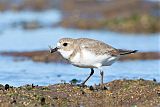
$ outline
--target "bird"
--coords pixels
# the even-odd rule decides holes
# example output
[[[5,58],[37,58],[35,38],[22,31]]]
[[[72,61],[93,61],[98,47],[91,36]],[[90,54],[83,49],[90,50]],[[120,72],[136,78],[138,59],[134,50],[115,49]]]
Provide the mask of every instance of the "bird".
[[[62,38],[57,42],[57,46],[55,48],[51,48],[50,46],[50,53],[53,53],[57,51],[66,59],[70,62],[69,63],[77,67],[84,68],[90,68],[91,71],[89,76],[81,83],[82,86],[86,85],[85,84],[94,73],[94,69],[96,68],[100,70],[101,81],[100,84],[103,85],[103,79],[104,73],[102,67],[105,66],[110,66],[115,62],[121,57],[126,55],[135,53],[139,50],[131,50],[121,49],[117,49],[108,44],[101,41],[89,38]]]

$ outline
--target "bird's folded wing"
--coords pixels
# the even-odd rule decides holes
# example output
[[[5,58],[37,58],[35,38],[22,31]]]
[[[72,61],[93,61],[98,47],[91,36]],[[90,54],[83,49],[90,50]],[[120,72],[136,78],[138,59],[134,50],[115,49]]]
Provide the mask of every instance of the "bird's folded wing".
[[[101,55],[108,54],[106,55],[117,56],[118,54],[118,50],[109,45],[102,42],[93,40],[90,40],[85,42],[84,40],[82,44],[82,42],[78,43],[81,45],[79,45],[81,49],[85,49],[89,51],[94,52],[96,54]]]

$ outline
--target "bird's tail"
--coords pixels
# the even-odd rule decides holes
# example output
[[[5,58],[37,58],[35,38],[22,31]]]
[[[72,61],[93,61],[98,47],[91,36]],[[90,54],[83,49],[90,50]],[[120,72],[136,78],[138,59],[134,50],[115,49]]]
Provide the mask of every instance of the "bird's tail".
[[[118,49],[119,53],[119,55],[124,55],[136,53],[138,50],[130,50]]]

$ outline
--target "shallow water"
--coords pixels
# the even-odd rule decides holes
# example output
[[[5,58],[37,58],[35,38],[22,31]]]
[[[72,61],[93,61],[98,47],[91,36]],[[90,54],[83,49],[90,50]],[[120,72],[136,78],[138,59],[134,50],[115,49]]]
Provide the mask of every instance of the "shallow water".
[[[31,21],[38,20],[44,24],[57,23],[61,20],[61,15],[59,11],[55,10],[57,11],[46,11],[38,13],[34,12],[23,12],[19,13],[11,12],[6,12],[0,13],[1,20],[0,21],[0,52],[7,51],[28,51],[43,50],[47,50],[49,45],[55,46],[59,38],[66,37],[71,37],[75,38],[86,37],[100,40],[105,42],[117,48],[132,49],[136,49],[140,51],[160,51],[160,43],[159,45],[160,35],[158,34],[148,34],[146,37],[146,34],[130,34],[118,33],[109,31],[101,30],[84,30],[68,29],[60,27],[48,28],[42,28],[34,30],[25,30],[20,27],[12,27],[11,25],[16,22],[25,21]],[[22,61],[22,60],[9,57],[0,56],[0,83],[4,84],[8,84],[12,85],[17,86],[28,84],[49,85],[47,84],[60,83],[63,79],[67,82],[73,79],[84,80],[90,73],[89,69],[84,69],[75,67],[71,65],[67,65],[51,63],[47,63],[35,62],[28,60]],[[105,82],[117,79],[122,79],[124,78],[129,79],[133,79],[142,78],[151,80],[154,78],[160,81],[160,60],[149,60],[147,61],[136,61],[118,62],[109,67],[104,68],[105,74]],[[97,69],[93,77],[86,83],[90,85],[98,84],[100,80],[99,72]]]
[[[57,83],[61,83],[62,79],[68,82],[73,79],[82,80],[82,81],[89,75],[90,71],[90,69],[78,68],[71,65],[56,64],[52,63],[48,63],[34,62],[30,60],[21,61],[19,58],[19,60],[15,60],[15,58],[9,57],[0,57],[0,83],[4,84],[8,84],[12,85],[17,86],[28,84],[32,84],[32,83],[40,85],[45,85]],[[158,81],[160,82],[160,69],[159,71],[160,64],[160,60],[154,60],[152,61],[132,61],[118,62],[109,67],[105,67],[103,68],[104,72],[104,82],[106,82],[117,79],[136,79],[141,78],[149,80],[153,80],[154,78]],[[87,83],[89,85],[98,84],[100,81],[100,77],[99,70],[95,69],[95,73]]]
[[[75,38],[86,37],[100,40],[113,46],[117,48],[131,49],[135,49],[141,51],[160,51],[160,43],[159,45],[160,37],[160,33],[154,34],[127,34],[108,31],[103,30],[81,30],[62,28],[63,27],[42,28],[34,30],[25,30],[20,27],[8,27],[10,26],[14,23],[23,21],[27,22],[36,20],[37,21],[41,22],[42,24],[57,23],[61,20],[61,12],[57,10],[53,10],[51,11],[35,12],[31,12],[27,11],[18,13],[16,12],[9,11],[0,13],[1,20],[0,21],[0,51],[26,51],[41,50],[48,49],[48,45],[50,45],[54,46],[58,40],[59,39],[63,37],[70,37]]]
[[[156,34],[150,34],[154,36],[144,36],[144,34],[126,34],[118,33],[107,31],[83,30],[68,29],[60,27],[55,27],[57,28],[46,28],[34,30],[30,30],[16,29],[12,28],[4,31],[0,35],[0,51],[26,51],[41,50],[48,49],[48,45],[50,45],[55,46],[57,41],[61,38],[64,37],[70,37],[75,38],[86,37],[100,40],[113,46],[117,48],[128,49],[135,49],[141,51],[160,51],[160,46],[159,42],[160,38],[160,35]]]
[[[1,17],[0,24],[0,30],[5,30],[13,26],[13,24],[19,24],[25,22],[30,22],[35,21],[40,23],[46,25],[53,23],[57,23],[57,22],[61,21],[61,15],[60,11],[56,10],[50,10],[46,11],[37,12],[29,11],[22,11],[18,12],[14,11],[10,11],[0,12],[0,19]]]

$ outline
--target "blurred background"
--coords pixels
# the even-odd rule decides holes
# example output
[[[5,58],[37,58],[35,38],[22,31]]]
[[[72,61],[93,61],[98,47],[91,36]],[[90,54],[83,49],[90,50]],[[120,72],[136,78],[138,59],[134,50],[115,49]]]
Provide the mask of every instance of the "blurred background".
[[[18,86],[27,84],[46,85],[57,83],[74,81],[81,82],[89,75],[90,71],[89,69],[78,68],[71,65],[57,53],[51,55],[48,51],[49,50],[48,46],[50,45],[54,47],[59,39],[63,37],[68,37],[75,38],[86,37],[100,40],[113,46],[116,48],[139,50],[139,53],[121,58],[118,62],[109,67],[104,67],[105,75],[104,81],[107,82],[117,79],[137,79],[141,78],[149,80],[160,81],[160,0],[0,0],[0,84],[9,84],[14,86]],[[99,72],[97,69],[96,72],[93,76],[87,83],[89,85],[100,82]]]

